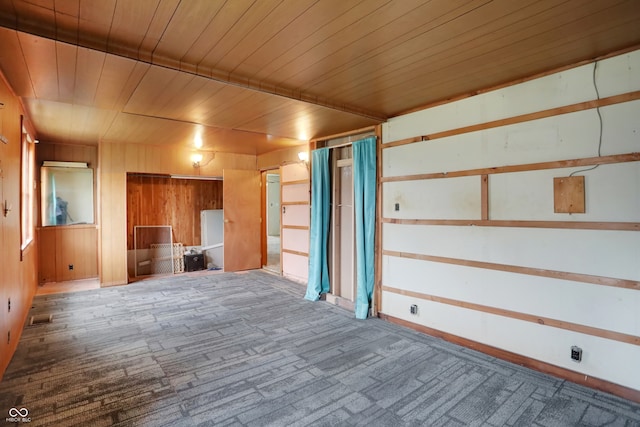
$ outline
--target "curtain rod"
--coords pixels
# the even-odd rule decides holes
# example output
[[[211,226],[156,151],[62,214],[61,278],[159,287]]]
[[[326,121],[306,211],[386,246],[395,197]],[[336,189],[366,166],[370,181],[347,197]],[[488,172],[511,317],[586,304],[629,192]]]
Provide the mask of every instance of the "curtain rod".
[[[375,131],[376,125],[372,125],[363,128],[351,131],[335,134],[324,137],[311,139],[309,142],[313,143],[322,142],[328,141],[332,139],[336,139],[341,137],[345,137],[352,136],[372,131]]]
[[[341,148],[343,147],[352,145],[354,141],[349,141],[340,144],[330,145],[332,146],[327,146],[325,147],[331,149],[336,148]],[[375,135],[371,135],[374,136],[377,140],[377,136]]]

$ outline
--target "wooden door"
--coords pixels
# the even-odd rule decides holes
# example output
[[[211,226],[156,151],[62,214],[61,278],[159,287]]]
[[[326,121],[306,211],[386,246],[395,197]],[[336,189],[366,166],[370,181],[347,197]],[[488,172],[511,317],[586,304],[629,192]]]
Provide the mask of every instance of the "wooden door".
[[[224,222],[224,270],[228,272],[261,268],[261,245],[260,172],[243,170],[223,170],[223,200]]]

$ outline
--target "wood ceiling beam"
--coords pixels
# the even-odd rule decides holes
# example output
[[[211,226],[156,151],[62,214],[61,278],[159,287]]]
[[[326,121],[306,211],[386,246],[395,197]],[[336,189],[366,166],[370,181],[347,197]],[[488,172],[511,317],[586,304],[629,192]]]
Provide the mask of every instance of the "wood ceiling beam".
[[[126,46],[105,45],[104,40],[91,39],[85,35],[79,35],[75,32],[67,34],[63,31],[40,23],[21,21],[20,25],[15,21],[0,13],[0,26],[12,30],[99,52],[105,53],[144,63],[206,78],[224,84],[234,86],[261,93],[303,102],[351,114],[381,122],[385,122],[388,116],[378,111],[372,111],[351,105],[336,102],[318,95],[307,93],[287,87],[277,85],[262,81],[254,81],[247,77],[224,72],[213,68],[206,68],[184,63],[177,59],[162,57],[148,52],[142,53],[136,49]]]

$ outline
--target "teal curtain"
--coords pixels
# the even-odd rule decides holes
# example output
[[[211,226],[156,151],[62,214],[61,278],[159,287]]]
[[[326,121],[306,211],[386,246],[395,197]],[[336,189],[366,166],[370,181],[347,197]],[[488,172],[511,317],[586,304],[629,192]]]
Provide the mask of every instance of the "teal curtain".
[[[356,263],[356,272],[357,280],[356,287],[355,318],[360,319],[366,319],[368,315],[371,304],[374,285],[374,258],[375,236],[376,190],[376,137],[369,137],[353,143],[354,203],[355,225]]]
[[[309,261],[309,275],[305,299],[315,301],[319,299],[321,294],[329,293],[328,248],[329,225],[330,215],[330,202],[331,188],[329,160],[329,148],[321,148],[312,151],[311,204],[310,242]]]

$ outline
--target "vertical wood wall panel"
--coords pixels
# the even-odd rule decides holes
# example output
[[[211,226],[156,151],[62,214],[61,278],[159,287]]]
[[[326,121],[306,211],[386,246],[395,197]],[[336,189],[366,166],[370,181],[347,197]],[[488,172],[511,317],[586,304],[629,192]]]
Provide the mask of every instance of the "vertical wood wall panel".
[[[151,225],[170,225],[173,229],[173,241],[188,246],[196,246],[201,244],[200,219],[200,210],[222,209],[222,181],[183,179],[158,176],[138,175],[128,175],[127,180],[127,246],[129,250],[133,249],[134,239],[134,226]]]
[[[37,214],[36,223],[40,225],[42,220],[40,213],[40,167],[44,161],[86,162],[94,171],[94,216],[96,221],[96,225],[80,225],[56,227],[40,227],[39,232],[40,239],[39,246],[39,282],[64,281],[98,277],[97,255],[98,243],[98,234],[97,185],[98,147],[70,144],[40,142],[36,147],[36,179],[37,183],[36,198]],[[68,264],[73,264],[74,269],[69,271]]]
[[[252,170],[256,169],[256,157],[252,155],[240,155],[224,153],[205,153],[207,161],[202,163],[200,168],[193,168],[190,158],[193,152],[191,148],[172,145],[156,146],[114,143],[107,141],[102,141],[99,146],[100,178],[100,248],[100,281],[103,286],[121,285],[128,283],[127,262],[127,173],[158,174],[193,176],[212,176],[221,177],[223,168]]]
[[[0,107],[0,134],[7,139],[7,143],[0,143],[0,204],[6,201],[13,209],[5,216],[0,210],[0,252],[2,256],[2,265],[0,269],[0,327],[0,381],[14,353],[20,338],[37,286],[37,263],[38,255],[37,240],[32,242],[24,251],[21,258],[20,224],[21,166],[21,117],[24,113],[18,99],[9,86],[5,83],[4,77],[0,72],[0,100],[4,105]],[[11,311],[7,310],[9,298],[11,302]]]

